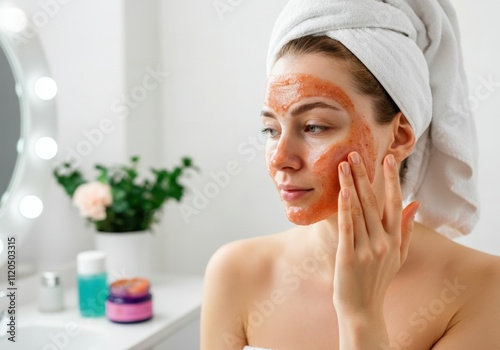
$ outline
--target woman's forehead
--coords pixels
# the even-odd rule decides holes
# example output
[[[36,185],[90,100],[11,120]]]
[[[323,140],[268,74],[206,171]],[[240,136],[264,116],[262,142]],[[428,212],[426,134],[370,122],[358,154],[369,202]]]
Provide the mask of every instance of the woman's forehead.
[[[278,60],[273,67],[267,83],[266,96],[266,100],[265,104],[272,108],[277,107],[276,104],[272,107],[269,103],[283,101],[283,96],[287,97],[288,103],[299,95],[310,97],[329,97],[340,102],[344,108],[351,110],[355,109],[366,115],[371,114],[372,108],[372,103],[370,98],[357,92],[352,82],[351,73],[346,69],[345,64],[337,63],[335,59],[319,54],[301,54],[299,55],[285,55]],[[299,82],[302,76],[302,87]]]
[[[339,60],[320,54],[300,54],[298,55],[290,54],[282,57],[275,63],[270,73],[270,77],[288,74],[306,74],[314,76],[320,79],[326,80],[347,90],[353,89],[354,87],[351,81],[351,73],[345,68],[346,64],[342,64]]]
[[[321,79],[313,75],[301,73],[291,73],[271,77],[267,87],[266,93],[265,104],[274,110],[279,113],[286,113],[293,104],[303,99],[317,97],[323,97],[334,101],[350,114],[355,112],[354,104],[348,95],[341,87],[334,84],[327,80]]]

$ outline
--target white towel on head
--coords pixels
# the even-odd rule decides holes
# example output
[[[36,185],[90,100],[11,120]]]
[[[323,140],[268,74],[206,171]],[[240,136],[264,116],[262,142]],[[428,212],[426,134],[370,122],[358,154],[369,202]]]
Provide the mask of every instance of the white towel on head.
[[[406,201],[417,200],[422,202],[416,219],[450,237],[469,233],[477,222],[479,207],[477,189],[477,143],[475,125],[468,101],[467,82],[463,67],[459,34],[456,16],[450,3],[445,0],[290,0],[277,20],[272,33],[268,56],[268,75],[270,73],[278,52],[289,41],[308,35],[325,35],[342,43],[374,74],[408,119],[418,139],[414,152],[409,157],[403,183],[403,191]]]

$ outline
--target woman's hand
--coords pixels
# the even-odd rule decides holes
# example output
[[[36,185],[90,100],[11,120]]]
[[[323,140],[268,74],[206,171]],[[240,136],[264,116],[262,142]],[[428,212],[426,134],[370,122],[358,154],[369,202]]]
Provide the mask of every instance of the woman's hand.
[[[341,189],[338,200],[339,206],[338,216],[339,238],[335,269],[333,301],[339,317],[341,348],[364,348],[359,342],[372,345],[388,342],[383,313],[383,303],[389,285],[407,257],[414,216],[419,206],[418,202],[411,203],[403,210],[398,168],[392,155],[385,156],[383,167],[384,171],[385,199],[383,211],[381,211],[364,166],[358,153],[352,152],[348,158],[348,162],[344,162],[339,165],[339,176]],[[370,335],[362,331],[367,325]]]

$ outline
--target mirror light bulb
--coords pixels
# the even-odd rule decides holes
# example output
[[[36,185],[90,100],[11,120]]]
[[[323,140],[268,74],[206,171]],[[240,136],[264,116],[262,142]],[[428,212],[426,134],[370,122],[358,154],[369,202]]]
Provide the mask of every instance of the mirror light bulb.
[[[16,149],[18,153],[18,154],[22,154],[22,153],[24,149],[24,141],[21,137],[20,140],[19,138],[16,144]]]
[[[53,158],[57,153],[57,148],[58,150],[57,144],[54,139],[53,139],[49,137],[43,137],[39,139],[38,139],[35,144],[35,152],[39,158],[46,160]]]
[[[28,20],[25,13],[20,9],[16,7],[12,7],[3,11],[2,19],[2,23],[4,28],[12,32],[17,33],[21,32],[26,29],[28,24]]]
[[[19,205],[19,209],[22,215],[27,218],[32,219],[36,218],[41,215],[41,214],[43,210],[43,204],[41,200],[37,196],[31,195],[27,195],[29,196],[26,196],[21,200]]]
[[[48,77],[42,77],[37,80],[35,84],[35,92],[38,97],[43,100],[49,100],[53,98],[54,98],[57,93],[57,86],[56,82],[52,79]]]
[[[23,94],[23,92],[22,85],[20,83],[16,83],[15,86],[16,95],[20,98],[22,98]]]

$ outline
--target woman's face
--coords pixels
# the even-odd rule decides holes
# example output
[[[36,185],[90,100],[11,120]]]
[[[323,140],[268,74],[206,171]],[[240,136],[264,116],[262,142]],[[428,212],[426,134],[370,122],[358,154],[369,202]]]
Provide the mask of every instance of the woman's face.
[[[267,87],[262,117],[264,129],[269,135],[266,148],[266,160],[269,172],[284,203],[289,220],[300,225],[308,225],[335,215],[338,210],[338,196],[340,189],[337,169],[340,162],[345,161],[350,152],[357,151],[362,158],[375,191],[380,197],[384,191],[377,191],[377,184],[381,184],[381,166],[388,144],[388,129],[378,125],[374,121],[370,99],[356,92],[351,82],[349,73],[330,58],[313,54],[296,56],[286,56],[277,61],[273,68]]]

